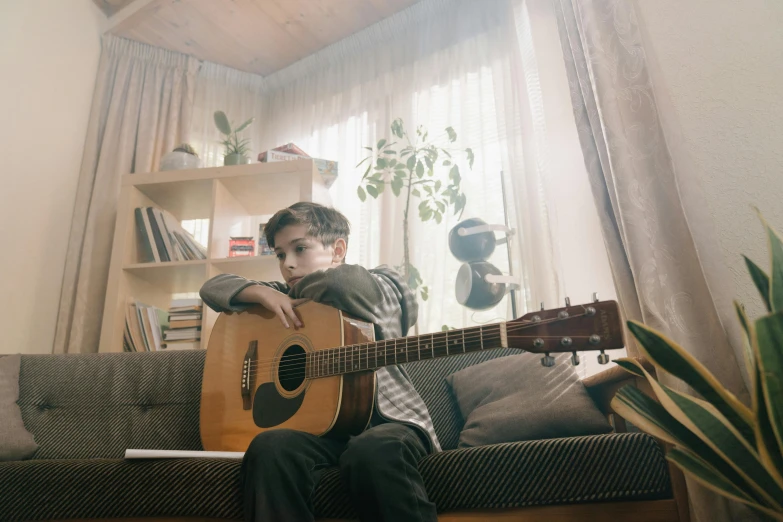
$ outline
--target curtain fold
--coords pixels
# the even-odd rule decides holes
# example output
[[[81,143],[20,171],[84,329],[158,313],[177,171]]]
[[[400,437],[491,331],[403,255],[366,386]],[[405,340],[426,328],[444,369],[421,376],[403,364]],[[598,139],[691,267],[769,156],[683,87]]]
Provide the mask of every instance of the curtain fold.
[[[60,300],[53,351],[57,353],[97,351],[104,303],[121,175],[136,172],[148,172],[156,170],[162,155],[188,139],[191,111],[198,61],[193,58],[105,34],[102,40],[102,49],[78,185]]]
[[[627,318],[638,320],[662,332],[683,346],[712,371],[724,386],[747,403],[749,398],[743,377],[744,365],[739,346],[732,346],[716,309],[680,199],[677,179],[660,121],[633,4],[626,0],[556,0],[555,4],[564,58],[571,88],[573,110],[620,302]],[[712,521],[753,519],[748,513],[742,515],[724,500],[688,480],[692,509],[696,520]],[[671,387],[685,391],[682,383],[667,375],[662,375],[661,380]]]

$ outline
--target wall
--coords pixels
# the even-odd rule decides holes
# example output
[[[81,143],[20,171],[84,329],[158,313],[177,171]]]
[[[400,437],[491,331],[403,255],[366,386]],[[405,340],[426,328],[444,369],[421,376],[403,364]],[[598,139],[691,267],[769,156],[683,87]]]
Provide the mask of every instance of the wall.
[[[740,254],[746,254],[767,270],[769,264],[763,230],[751,206],[756,204],[775,228],[783,233],[783,70],[783,2],[771,0],[747,0],[741,3],[732,0],[634,0],[667,138],[683,189],[683,199],[694,230],[701,229],[700,212],[712,218],[718,248],[712,248],[704,236],[700,237],[702,258],[707,263],[719,256],[728,267],[731,281],[730,296],[746,303],[751,314],[761,313],[762,308]],[[721,283],[713,277],[715,287]]]
[[[25,0],[0,2],[0,105],[3,123],[0,127],[0,174],[2,181],[0,192],[0,328],[3,333],[0,353],[51,353],[67,244],[83,147],[100,50],[100,33],[103,16],[91,0]]]

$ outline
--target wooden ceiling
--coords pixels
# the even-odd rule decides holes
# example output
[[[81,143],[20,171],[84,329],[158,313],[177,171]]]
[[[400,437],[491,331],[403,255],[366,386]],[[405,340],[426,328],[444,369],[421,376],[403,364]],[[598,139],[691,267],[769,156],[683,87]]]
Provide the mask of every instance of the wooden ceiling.
[[[118,36],[191,55],[201,59],[226,65],[241,70],[266,76],[379,21],[417,2],[419,0],[93,0],[108,17],[107,31]]]

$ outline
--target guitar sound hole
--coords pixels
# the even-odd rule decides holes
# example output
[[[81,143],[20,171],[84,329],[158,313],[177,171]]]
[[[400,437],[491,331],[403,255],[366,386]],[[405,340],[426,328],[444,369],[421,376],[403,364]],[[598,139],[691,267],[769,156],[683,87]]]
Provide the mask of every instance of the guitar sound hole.
[[[293,391],[301,386],[305,378],[305,351],[300,345],[292,345],[286,349],[282,356],[278,369],[278,375],[279,381],[283,389],[289,392]]]

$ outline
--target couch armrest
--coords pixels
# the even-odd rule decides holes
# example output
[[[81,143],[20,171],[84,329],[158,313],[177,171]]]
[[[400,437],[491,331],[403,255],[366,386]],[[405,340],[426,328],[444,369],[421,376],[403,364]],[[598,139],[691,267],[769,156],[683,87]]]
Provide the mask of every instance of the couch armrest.
[[[600,410],[606,415],[616,414],[611,407],[610,403],[616,392],[625,385],[633,385],[649,393],[651,391],[646,380],[635,376],[629,373],[620,367],[615,365],[611,368],[582,380],[582,382]],[[655,377],[655,369],[653,365],[643,357],[634,357],[649,372]]]

